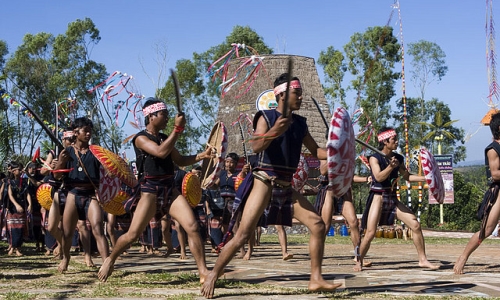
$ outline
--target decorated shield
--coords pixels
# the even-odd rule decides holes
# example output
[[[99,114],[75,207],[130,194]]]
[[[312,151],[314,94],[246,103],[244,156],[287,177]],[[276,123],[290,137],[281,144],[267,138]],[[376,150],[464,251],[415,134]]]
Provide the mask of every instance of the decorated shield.
[[[118,194],[121,189],[122,183],[118,177],[113,176],[107,172],[105,168],[101,164],[100,171],[100,178],[98,194],[100,203],[105,211],[109,213],[107,206],[113,204],[110,204],[113,200]]]
[[[327,153],[329,189],[333,191],[334,196],[339,197],[345,194],[351,186],[354,173],[355,157],[356,157],[354,132],[350,117],[347,111],[343,107],[338,107],[332,116],[329,129],[327,144],[326,143]]]
[[[130,187],[135,187],[137,184],[137,180],[134,175],[131,169],[124,159],[112,152],[100,146],[96,145],[90,145],[89,148],[94,155],[109,173],[118,178],[125,184]]]
[[[443,204],[445,196],[445,191],[443,179],[441,173],[435,160],[433,156],[426,148],[421,148],[420,153],[422,167],[430,192],[439,204]]]
[[[52,194],[52,186],[48,183],[43,183],[37,188],[36,195],[37,200],[44,209],[49,210],[50,210],[53,201]]]
[[[131,196],[125,191],[121,189],[116,196],[110,201],[105,205],[103,205],[103,209],[107,212],[114,215],[122,215],[126,213],[123,202]]]
[[[300,191],[304,186],[308,179],[308,175],[309,169],[308,165],[303,154],[301,154],[299,163],[297,169],[292,178],[292,183],[291,181],[292,186],[295,190]]]
[[[201,188],[206,189],[211,186],[212,186],[219,177],[220,173],[224,166],[224,162],[227,150],[227,132],[223,122],[218,121],[214,126],[212,130],[209,138],[207,142],[207,147],[212,147],[215,152],[215,157],[211,158],[207,158],[203,160],[202,164],[201,181]]]
[[[185,175],[183,179],[182,186],[182,194],[186,199],[191,207],[196,207],[199,203],[201,199],[202,195],[201,183],[200,182],[199,177],[194,174],[190,172]]]
[[[234,180],[234,186],[236,192],[239,188],[244,179],[244,177],[237,176]]]

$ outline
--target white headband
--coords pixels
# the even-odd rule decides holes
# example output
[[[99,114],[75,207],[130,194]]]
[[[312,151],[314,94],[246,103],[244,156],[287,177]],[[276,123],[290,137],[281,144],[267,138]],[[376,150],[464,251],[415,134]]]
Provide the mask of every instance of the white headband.
[[[274,94],[275,96],[281,93],[286,91],[287,86],[287,82],[286,82],[279,85],[274,88]],[[292,88],[297,89],[301,89],[300,81],[298,80],[291,80],[290,83],[289,87]]]
[[[147,116],[158,111],[165,110],[167,109],[166,104],[162,102],[158,102],[146,107],[147,108],[143,108],[143,114],[145,118]]]
[[[394,129],[390,129],[390,130],[385,131],[378,134],[378,141],[380,142],[390,138],[397,135],[395,130]]]

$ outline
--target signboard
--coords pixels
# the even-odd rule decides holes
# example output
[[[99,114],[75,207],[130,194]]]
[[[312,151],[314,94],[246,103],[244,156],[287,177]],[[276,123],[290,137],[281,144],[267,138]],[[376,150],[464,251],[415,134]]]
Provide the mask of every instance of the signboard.
[[[444,184],[445,188],[445,196],[443,204],[454,204],[454,195],[453,174],[452,155],[434,155],[434,158],[437,164],[443,179]],[[429,192],[429,204],[438,204],[435,198]]]

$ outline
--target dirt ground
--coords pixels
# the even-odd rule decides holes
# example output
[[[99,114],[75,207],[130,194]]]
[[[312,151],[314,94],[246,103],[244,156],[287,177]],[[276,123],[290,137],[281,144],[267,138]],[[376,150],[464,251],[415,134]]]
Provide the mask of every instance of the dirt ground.
[[[278,243],[264,243],[257,247],[250,261],[234,258],[227,267],[214,295],[219,299],[323,299],[338,298],[353,299],[380,298],[399,299],[416,297],[445,296],[453,298],[500,297],[500,284],[499,243],[481,245],[468,261],[464,275],[455,275],[452,267],[469,239],[463,238],[458,242],[441,244],[437,242],[426,245],[428,257],[432,263],[440,265],[440,269],[436,271],[419,268],[416,250],[411,241],[397,243],[373,243],[367,258],[374,264],[362,272],[353,272],[352,244],[326,244],[323,265],[323,274],[326,279],[343,285],[337,292],[320,294],[307,292],[310,264],[307,244],[291,244],[288,250],[295,255],[291,260],[283,261]],[[114,274],[109,282],[102,284],[97,279],[97,268],[88,268],[84,265],[82,256],[76,256],[67,273],[60,275],[56,271],[58,261],[45,258],[40,254],[40,260],[31,258],[32,263],[24,264],[22,268],[16,263],[20,258],[2,255],[0,262],[0,298],[17,299],[38,298],[67,299],[79,298],[136,299],[148,299],[152,297],[178,299],[203,299],[200,295],[196,275],[196,264],[190,254],[187,260],[181,260],[178,253],[167,258],[139,253],[136,246],[130,250],[128,255],[117,261]],[[210,269],[218,257],[207,248],[207,263]],[[180,275],[177,279],[158,278],[166,273]],[[147,277],[131,280],[140,273]],[[153,286],[142,280],[158,282]],[[113,287],[128,280],[132,283]],[[100,258],[94,258],[95,263],[100,265]],[[182,276],[192,283],[182,282]]]

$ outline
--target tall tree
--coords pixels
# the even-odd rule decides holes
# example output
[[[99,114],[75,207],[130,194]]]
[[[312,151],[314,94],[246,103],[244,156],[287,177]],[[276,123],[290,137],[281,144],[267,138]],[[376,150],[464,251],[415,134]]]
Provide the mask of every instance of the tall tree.
[[[465,146],[463,146],[465,134],[463,128],[457,128],[452,125],[459,120],[451,120],[451,111],[448,106],[448,105],[435,99],[433,99],[426,103],[427,109],[432,112],[432,121],[419,123],[425,126],[426,130],[426,135],[422,137],[422,141],[435,141],[438,136],[442,149],[441,148],[442,154],[453,154],[453,161],[456,163],[465,160],[466,154]]]
[[[12,150],[10,142],[13,134],[13,128],[9,120],[8,109],[9,105],[3,98],[0,102],[0,109],[2,113],[0,115],[0,162],[2,166],[8,158]],[[7,87],[4,85],[6,78],[4,72],[4,68],[7,56],[9,52],[7,43],[0,39],[0,82],[3,82],[0,85],[0,89],[4,89]]]
[[[410,149],[417,148],[424,146],[435,151],[437,145],[435,137],[440,137],[443,133],[443,140],[441,141],[442,150],[442,154],[453,154],[453,162],[459,162],[465,160],[465,148],[464,143],[465,133],[463,129],[452,125],[459,120],[451,120],[451,111],[448,105],[436,99],[424,102],[425,106],[422,113],[419,106],[420,98],[407,98],[406,108],[408,129],[408,141]],[[404,108],[401,98],[396,101],[397,109],[393,116],[394,120],[399,132],[404,132],[404,121],[403,116]],[[424,131],[413,130],[417,125],[421,125]],[[432,152],[437,153],[437,151]]]
[[[423,40],[417,42],[408,44],[408,54],[412,57],[411,64],[412,67],[410,71],[412,82],[419,92],[419,106],[421,115],[425,113],[425,93],[427,88],[432,82],[441,80],[446,75],[448,68],[445,63],[445,59],[446,55],[439,45],[435,43]],[[415,128],[420,136],[423,136],[424,129],[422,125]]]
[[[3,69],[6,61],[6,57],[9,52],[8,50],[8,46],[6,42],[2,40],[0,40],[0,80],[6,79],[4,78],[3,77]]]
[[[343,86],[343,81],[347,68],[344,54],[340,50],[336,50],[333,46],[329,46],[326,51],[321,51],[318,60],[318,64],[322,66],[325,74],[325,79],[326,83],[323,87],[325,94],[332,109],[334,108],[336,103],[348,109],[348,105],[346,102],[346,90]]]
[[[432,82],[441,80],[446,75],[448,68],[445,63],[445,59],[446,55],[439,45],[435,43],[423,40],[417,42],[408,44],[408,53],[412,58],[411,63],[412,69],[410,69],[411,78],[413,83],[419,92],[419,96],[422,101],[425,100],[425,93],[426,89]]]
[[[66,32],[55,37],[50,33],[26,34],[22,43],[6,63],[5,72],[9,80],[13,85],[13,93],[18,95],[18,99],[24,99],[44,121],[50,124],[55,124],[55,102],[71,97],[77,99],[78,105],[77,115],[84,115],[91,116],[94,122],[96,132],[95,137],[97,144],[101,141],[109,148],[115,150],[120,145],[121,139],[116,137],[116,129],[107,130],[109,126],[105,126],[106,122],[102,115],[98,114],[99,101],[98,97],[86,91],[98,83],[104,81],[107,76],[104,65],[90,59],[93,48],[100,40],[99,32],[92,20],[87,18],[83,20],[77,20],[69,24]]]
[[[320,53],[319,64],[323,66],[325,73],[325,92],[332,99],[346,106],[345,91],[354,91],[355,106],[363,108],[369,119],[360,119],[360,125],[365,126],[370,119],[376,130],[386,125],[390,118],[390,100],[395,94],[394,84],[401,74],[394,71],[395,64],[400,61],[400,47],[391,27],[370,27],[363,33],[356,33],[351,36],[350,40],[343,48],[343,53],[331,47]],[[345,76],[349,76],[350,81],[346,87],[341,87]]]

